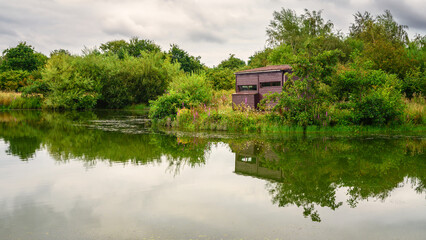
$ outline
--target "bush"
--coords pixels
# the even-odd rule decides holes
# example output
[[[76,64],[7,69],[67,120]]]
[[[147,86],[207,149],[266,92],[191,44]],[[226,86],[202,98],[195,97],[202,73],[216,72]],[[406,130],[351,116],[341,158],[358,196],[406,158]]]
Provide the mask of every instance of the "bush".
[[[27,85],[27,81],[30,74],[29,72],[21,70],[7,70],[9,71],[0,72],[0,90],[11,91],[18,91],[18,89]]]
[[[355,102],[354,111],[354,119],[355,123],[359,124],[368,125],[382,125],[401,120],[402,115],[404,107],[401,94],[397,91],[391,87],[384,87],[372,90],[371,92]]]
[[[151,105],[150,110],[150,114],[149,114],[151,119],[161,119],[170,116],[176,115],[176,113],[181,104],[183,105],[183,96],[180,94],[176,93],[172,93],[170,94],[165,94],[159,97],[157,100],[150,103]]]
[[[45,96],[44,107],[56,109],[90,109],[94,107],[99,97],[99,83],[90,77],[84,76],[76,70],[75,64],[76,58],[66,55],[55,55],[49,60],[43,72],[43,81],[48,85],[49,91]]]
[[[208,70],[206,76],[209,82],[215,90],[226,90],[235,89],[235,77],[234,72],[232,69],[226,68],[213,68]]]
[[[201,105],[205,104],[206,105],[210,103],[212,99],[212,90],[211,86],[206,79],[205,74],[194,74],[190,75],[183,75],[176,77],[170,85],[167,93],[161,96],[157,100],[149,102],[151,106],[150,113],[150,119],[161,119],[169,116],[170,117],[174,118],[179,108],[192,108]]]
[[[141,52],[140,57],[124,56],[121,60],[115,55],[105,55],[89,54],[83,58],[79,58],[76,64],[76,69],[84,76],[96,80],[100,85],[100,94],[98,106],[109,108],[121,108],[130,104],[148,103],[149,100],[153,100],[159,95],[163,94],[168,85],[176,75],[181,75],[178,64],[172,64],[168,58],[161,52]]]
[[[411,73],[403,79],[402,87],[402,91],[405,93],[408,98],[412,98],[414,94],[426,94],[426,71],[422,72],[418,71],[417,72],[413,72]]]

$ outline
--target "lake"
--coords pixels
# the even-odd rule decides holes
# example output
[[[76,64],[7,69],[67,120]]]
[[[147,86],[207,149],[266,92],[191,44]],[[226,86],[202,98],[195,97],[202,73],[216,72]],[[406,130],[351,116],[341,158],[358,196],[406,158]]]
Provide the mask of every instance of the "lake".
[[[151,129],[143,114],[122,111],[72,112],[11,111],[0,113],[0,239],[424,239],[426,232],[426,134],[308,134],[277,134],[265,135],[218,132],[189,133]]]

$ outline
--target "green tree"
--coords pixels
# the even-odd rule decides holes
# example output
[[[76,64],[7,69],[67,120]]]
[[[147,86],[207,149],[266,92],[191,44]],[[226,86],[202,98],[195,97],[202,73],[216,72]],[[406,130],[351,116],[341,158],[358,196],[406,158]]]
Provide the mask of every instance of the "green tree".
[[[274,49],[270,48],[265,48],[264,50],[255,52],[255,54],[249,57],[248,64],[249,67],[252,68],[257,68],[266,66],[270,64],[270,63],[268,60],[269,55],[272,51]]]
[[[138,37],[134,37],[129,40],[128,49],[128,54],[131,56],[137,57],[141,57],[143,51],[148,52],[157,52],[161,51],[161,48],[151,40],[145,39],[139,39]]]
[[[99,48],[100,48],[103,53],[108,54],[113,54],[122,56],[125,52],[126,54],[129,44],[124,40],[113,40],[115,41],[111,41],[101,44]]]
[[[291,58],[290,62],[294,71],[289,80],[285,82],[282,92],[269,95],[264,99],[262,104],[266,106],[272,103],[275,103],[271,110],[278,112],[285,123],[294,126],[301,126],[305,132],[308,125],[321,125],[327,116],[326,109],[328,98],[325,89],[336,69],[336,67],[341,51],[337,50],[326,51],[315,54],[305,51]]]
[[[321,15],[322,11],[310,11],[306,9],[304,14],[298,16],[294,10],[282,8],[280,12],[274,11],[273,15],[273,19],[270,23],[266,31],[268,38],[268,43],[272,46],[278,46],[282,44],[286,44],[292,47],[295,52],[304,45],[302,44],[309,38],[328,35],[332,34],[334,24],[329,21],[324,21]]]
[[[201,57],[197,57],[191,56],[185,51],[182,49],[180,49],[178,45],[174,44],[172,44],[168,52],[171,57],[173,63],[174,62],[178,62],[180,65],[181,69],[185,72],[189,73],[193,72],[197,72],[203,69],[204,67],[202,63],[200,61]]]
[[[221,68],[227,68],[232,70],[236,70],[241,68],[245,66],[246,66],[245,61],[244,61],[240,59],[235,57],[235,54],[230,54],[228,59],[221,61],[221,63],[216,67]]]
[[[43,81],[47,84],[49,91],[45,94],[44,107],[56,109],[90,109],[94,107],[99,97],[99,83],[95,81],[91,78],[83,75],[77,71],[74,62],[81,57],[73,57],[66,55],[54,55],[48,62],[42,73],[43,75]]]
[[[50,52],[50,57],[55,56],[53,55],[58,55],[62,54],[66,55],[71,56],[71,54],[68,50],[62,49],[57,49]]]
[[[235,87],[235,77],[234,72],[232,69],[226,68],[211,68],[213,69],[208,69],[206,72],[206,77],[208,81],[212,86],[215,90],[225,90],[234,89]]]
[[[145,51],[146,52],[158,52],[162,49],[152,41],[147,39],[140,39],[137,37],[133,37],[127,42],[124,40],[116,40],[101,44],[99,48],[103,53],[108,54],[113,54],[119,56],[120,59],[123,59],[126,54],[130,56],[136,57],[140,57],[142,56],[141,52]]]
[[[17,46],[13,48],[9,48],[3,51],[3,59],[2,63],[0,67],[3,71],[10,70],[21,70],[30,72],[35,70],[43,66],[47,58],[43,55],[34,51],[33,47],[25,42],[20,42]]]

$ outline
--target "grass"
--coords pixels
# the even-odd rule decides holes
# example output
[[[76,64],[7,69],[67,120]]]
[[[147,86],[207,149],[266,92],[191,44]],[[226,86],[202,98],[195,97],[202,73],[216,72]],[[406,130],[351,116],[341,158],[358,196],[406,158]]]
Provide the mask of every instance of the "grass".
[[[41,108],[41,97],[37,95],[37,96],[22,97],[21,93],[11,92],[0,92],[0,109],[37,109]]]
[[[410,124],[426,124],[426,115],[424,109],[426,102],[425,98],[421,95],[417,95],[415,94],[412,99],[405,99],[406,108],[404,112],[404,117],[405,123]]]
[[[156,125],[172,127],[176,129],[188,131],[197,131],[204,130],[240,132],[281,133],[290,132],[294,133],[303,132],[303,128],[298,126],[290,126],[283,122],[278,114],[250,109],[237,108],[234,110],[232,106],[232,95],[233,89],[229,91],[219,91],[214,93],[212,103],[208,106],[205,105],[191,108],[183,108],[179,109],[176,116],[170,117],[157,121]],[[403,119],[396,121],[392,125],[378,126],[365,126],[345,124],[341,125],[330,126],[331,122],[325,126],[308,126],[307,132],[314,133],[351,133],[355,134],[362,133],[422,132],[426,132],[425,115],[424,111],[425,101],[424,96],[415,96],[414,98],[405,100],[406,106]]]

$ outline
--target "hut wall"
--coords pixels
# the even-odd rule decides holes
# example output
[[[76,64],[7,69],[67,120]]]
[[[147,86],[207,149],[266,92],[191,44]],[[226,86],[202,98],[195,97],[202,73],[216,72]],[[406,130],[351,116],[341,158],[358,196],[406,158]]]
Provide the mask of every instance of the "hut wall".
[[[232,100],[233,104],[238,105],[238,106],[241,105],[253,108],[256,108],[258,103],[259,103],[259,94],[256,93],[252,94],[244,92],[245,93],[236,93],[232,94]]]

